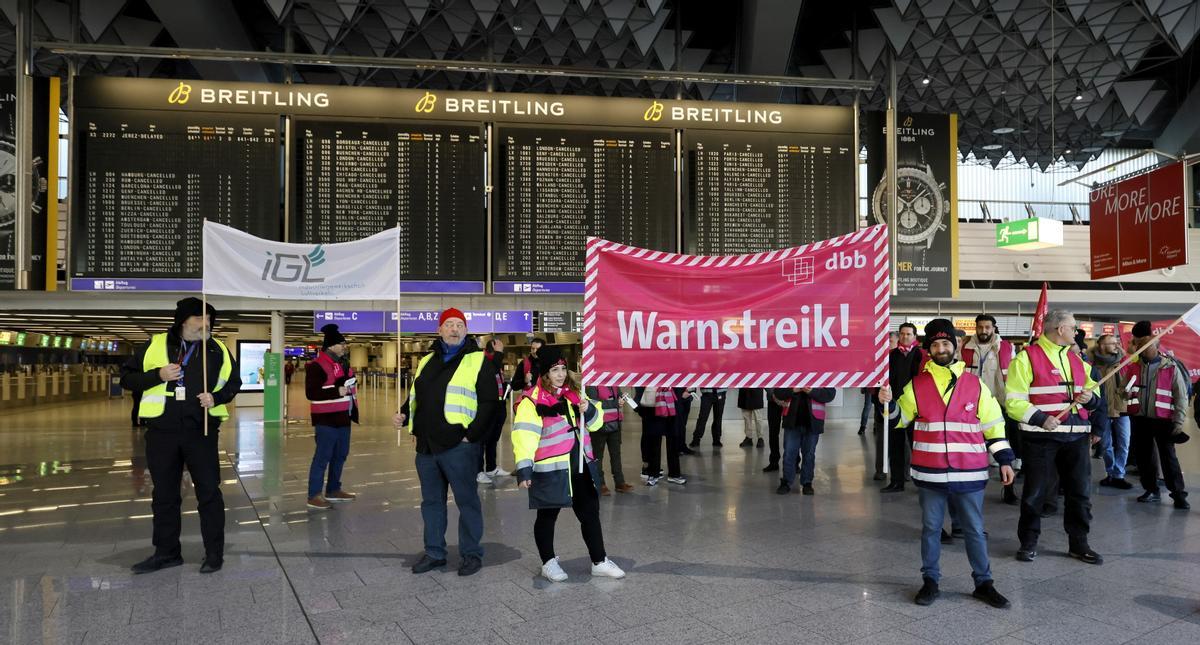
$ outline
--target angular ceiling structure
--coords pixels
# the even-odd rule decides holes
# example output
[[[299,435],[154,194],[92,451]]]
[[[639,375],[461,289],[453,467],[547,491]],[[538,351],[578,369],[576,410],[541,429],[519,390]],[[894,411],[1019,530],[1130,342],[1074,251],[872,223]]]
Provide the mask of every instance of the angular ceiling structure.
[[[34,39],[161,47],[202,47],[378,57],[492,61],[569,67],[789,74],[800,76],[876,80],[879,89],[859,95],[864,109],[883,109],[888,66],[897,61],[901,110],[959,113],[961,155],[995,164],[1012,157],[1042,169],[1056,163],[1080,165],[1106,147],[1151,146],[1169,124],[1178,132],[1200,132],[1199,115],[1183,114],[1190,90],[1200,87],[1200,3],[1195,0],[865,0],[851,3],[808,0],[267,0],[205,0],[206,11],[190,10],[175,0],[86,0],[73,24],[68,0],[37,0],[34,19]],[[294,82],[625,96],[662,96],[725,100],[746,99],[847,105],[855,99],[853,93],[822,90],[757,88],[622,80],[315,66],[284,70],[284,66],[96,56],[81,61],[80,74],[195,77],[282,81],[288,72]],[[12,68],[16,0],[0,0],[0,62]],[[35,58],[39,74],[63,74],[64,59],[42,52]]]

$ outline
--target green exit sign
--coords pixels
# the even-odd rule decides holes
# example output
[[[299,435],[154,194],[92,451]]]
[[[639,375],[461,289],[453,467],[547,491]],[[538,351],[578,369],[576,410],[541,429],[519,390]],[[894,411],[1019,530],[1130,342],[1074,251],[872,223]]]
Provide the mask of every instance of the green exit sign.
[[[1051,219],[1034,217],[1026,219],[1000,223],[996,227],[996,247],[1003,249],[1017,251],[1034,250],[1062,246],[1063,242],[1063,225],[1061,221]]]

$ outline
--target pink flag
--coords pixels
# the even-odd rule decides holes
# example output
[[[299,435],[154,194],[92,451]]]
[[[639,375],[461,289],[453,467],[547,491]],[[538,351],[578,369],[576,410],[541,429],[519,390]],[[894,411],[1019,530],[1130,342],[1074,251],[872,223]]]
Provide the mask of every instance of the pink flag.
[[[587,243],[583,338],[583,379],[589,385],[630,386],[787,387],[857,387],[882,385],[886,378],[890,313],[887,233],[884,226],[874,226],[848,235],[800,247],[740,256],[691,256],[646,250],[591,237]]]

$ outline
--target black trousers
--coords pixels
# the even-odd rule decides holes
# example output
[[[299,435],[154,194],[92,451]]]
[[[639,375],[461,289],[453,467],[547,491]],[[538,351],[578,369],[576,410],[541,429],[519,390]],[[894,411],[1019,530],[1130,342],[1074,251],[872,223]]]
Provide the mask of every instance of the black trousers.
[[[651,413],[643,416],[642,450],[643,454],[643,474],[657,477],[662,467],[662,461],[663,439],[666,438],[666,451],[667,473],[669,477],[676,477],[681,475],[680,457],[680,449],[682,445],[679,441],[675,426],[676,417],[658,417]]]
[[[206,437],[201,430],[156,429],[146,431],[146,456],[153,483],[152,505],[153,515],[153,542],[157,556],[180,556],[181,512],[181,487],[183,468],[187,467],[192,479],[206,555],[221,557],[224,549],[225,508],[220,487],[220,472],[218,450],[218,432],[210,431]]]
[[[483,441],[483,449],[480,456],[480,472],[489,472],[494,470],[498,467],[497,458],[497,451],[507,417],[507,412],[505,408],[505,402],[502,400],[494,416],[493,423]]]
[[[705,393],[701,395],[701,406],[696,426],[693,434],[692,443],[698,443],[703,436],[710,413],[713,415],[712,436],[714,443],[720,441],[722,433],[722,419],[725,402],[725,397]]]
[[[131,391],[132,400],[131,419],[131,426],[136,427],[141,426],[141,421],[139,417],[140,405],[142,397],[142,392],[138,391]]]
[[[1161,492],[1157,483],[1157,470],[1154,466],[1154,459],[1156,451],[1166,487],[1175,496],[1187,496],[1181,468],[1177,457],[1175,445],[1171,439],[1174,427],[1172,420],[1135,416],[1131,416],[1131,446],[1137,457],[1141,486],[1148,492]]]
[[[890,485],[900,485],[904,484],[909,474],[909,461],[912,438],[912,432],[911,427],[903,429],[896,428],[894,423],[888,422],[892,424],[889,428],[887,451],[889,459],[890,477]],[[879,431],[875,433],[876,453],[876,472],[882,472],[883,468],[882,456],[883,452],[883,433],[881,425]]]
[[[769,465],[778,465],[780,460],[780,433],[783,408],[775,403],[768,393],[767,408],[768,441],[769,445]]]
[[[676,413],[674,427],[675,438],[677,449],[681,454],[687,443],[687,423],[694,396],[686,399],[677,399],[676,404]]]
[[[1037,545],[1041,529],[1041,513],[1045,504],[1055,501],[1058,485],[1064,490],[1064,528],[1069,538],[1071,546],[1086,545],[1092,517],[1090,498],[1091,456],[1088,435],[1083,435],[1073,441],[1065,442],[1046,437],[1039,437],[1026,433],[1022,436],[1023,464],[1024,475],[1018,526],[1018,537],[1022,546],[1031,547]]]
[[[573,472],[571,476],[573,489],[572,508],[581,526],[582,537],[588,549],[590,558],[593,563],[603,562],[606,558],[601,525],[599,515],[599,497],[590,474],[586,469],[584,473]],[[534,526],[535,541],[543,563],[547,562],[555,557],[554,542],[555,525],[561,508],[538,509]]]

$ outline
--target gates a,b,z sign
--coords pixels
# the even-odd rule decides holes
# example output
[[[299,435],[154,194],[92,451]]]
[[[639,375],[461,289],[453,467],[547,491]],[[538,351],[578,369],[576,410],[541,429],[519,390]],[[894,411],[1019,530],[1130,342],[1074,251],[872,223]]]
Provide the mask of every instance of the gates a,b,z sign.
[[[680,387],[855,387],[880,385],[886,380],[890,288],[886,227],[877,225],[852,234],[800,247],[740,256],[688,256],[637,248],[590,237],[587,247],[583,337],[583,378],[588,385]]]

